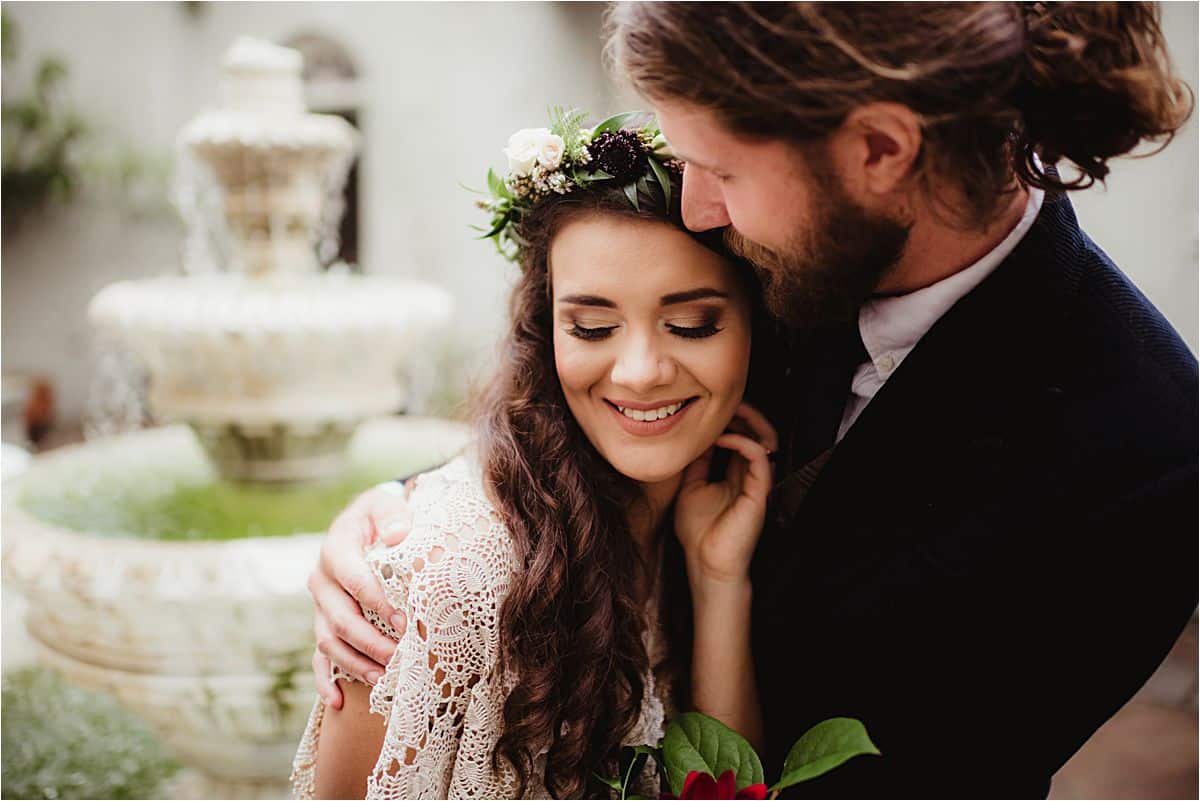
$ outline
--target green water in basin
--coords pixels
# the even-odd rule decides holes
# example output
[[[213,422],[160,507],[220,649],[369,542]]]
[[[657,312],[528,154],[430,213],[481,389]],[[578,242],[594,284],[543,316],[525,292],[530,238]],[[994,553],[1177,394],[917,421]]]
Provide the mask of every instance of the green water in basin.
[[[218,478],[186,429],[168,436],[127,435],[126,439],[144,438],[145,442],[111,442],[82,448],[67,457],[31,469],[19,488],[18,505],[33,517],[59,527],[96,536],[174,541],[219,540],[324,532],[335,517],[357,494],[380,482],[443,464],[461,444],[464,436],[454,429],[433,432],[441,436],[421,436],[407,423],[374,428],[366,442],[351,448],[351,467],[335,480],[291,485],[241,484]]]

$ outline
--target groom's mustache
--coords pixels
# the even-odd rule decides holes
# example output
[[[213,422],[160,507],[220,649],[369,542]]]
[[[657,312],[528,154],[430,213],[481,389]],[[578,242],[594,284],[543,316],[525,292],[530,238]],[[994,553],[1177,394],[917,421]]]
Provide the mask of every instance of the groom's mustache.
[[[735,256],[749,262],[759,273],[761,278],[768,279],[773,274],[786,267],[783,260],[777,252],[743,235],[731,225],[725,228],[723,232],[723,241],[727,250]]]
[[[761,270],[776,266],[779,256],[771,249],[747,237],[731,225],[726,225],[724,233],[725,247],[734,255],[740,259],[744,259]]]

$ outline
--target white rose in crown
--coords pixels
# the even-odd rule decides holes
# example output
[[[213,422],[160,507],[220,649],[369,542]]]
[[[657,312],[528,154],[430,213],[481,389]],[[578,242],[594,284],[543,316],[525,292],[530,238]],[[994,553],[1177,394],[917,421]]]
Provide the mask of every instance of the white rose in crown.
[[[529,176],[535,166],[539,164],[547,170],[555,170],[561,162],[564,147],[564,143],[561,137],[551,133],[547,127],[534,129],[522,129],[510,136],[507,147],[503,151],[507,158],[510,173],[517,177]]]
[[[538,162],[547,170],[552,171],[558,168],[561,162],[564,150],[564,141],[560,136],[552,134],[541,141],[538,154]]]

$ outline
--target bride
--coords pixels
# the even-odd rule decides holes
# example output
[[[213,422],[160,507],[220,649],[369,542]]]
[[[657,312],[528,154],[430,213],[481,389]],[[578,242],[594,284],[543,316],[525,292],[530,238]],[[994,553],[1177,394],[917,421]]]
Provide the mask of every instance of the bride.
[[[335,709],[318,699],[294,762],[293,783],[296,797],[477,798],[583,796],[593,772],[611,776],[621,745],[655,743],[672,715],[692,708],[716,717],[761,747],[762,727],[750,653],[750,559],[763,523],[777,436],[761,413],[743,402],[759,291],[750,268],[733,260],[715,239],[686,231],[679,215],[681,166],[659,150],[654,128],[622,128],[625,115],[582,129],[579,116],[559,115],[553,128],[519,131],[508,143],[509,172],[503,183],[492,176],[492,235],[521,266],[497,374],[481,401],[472,449],[411,483],[412,529],[400,544],[371,547],[366,558],[394,607],[407,615],[403,633],[370,612],[372,623],[399,643],[382,676],[370,687],[338,672],[345,703]],[[649,770],[641,777],[647,793],[658,794]]]

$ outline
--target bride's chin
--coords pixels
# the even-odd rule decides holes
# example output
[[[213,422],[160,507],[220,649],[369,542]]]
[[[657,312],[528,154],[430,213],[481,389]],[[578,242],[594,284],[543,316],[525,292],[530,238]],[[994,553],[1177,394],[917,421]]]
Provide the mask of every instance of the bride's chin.
[[[660,464],[629,464],[615,465],[618,471],[628,478],[642,484],[658,484],[676,479],[682,472],[685,466],[681,464],[675,464],[673,459],[670,463],[664,462]]]

